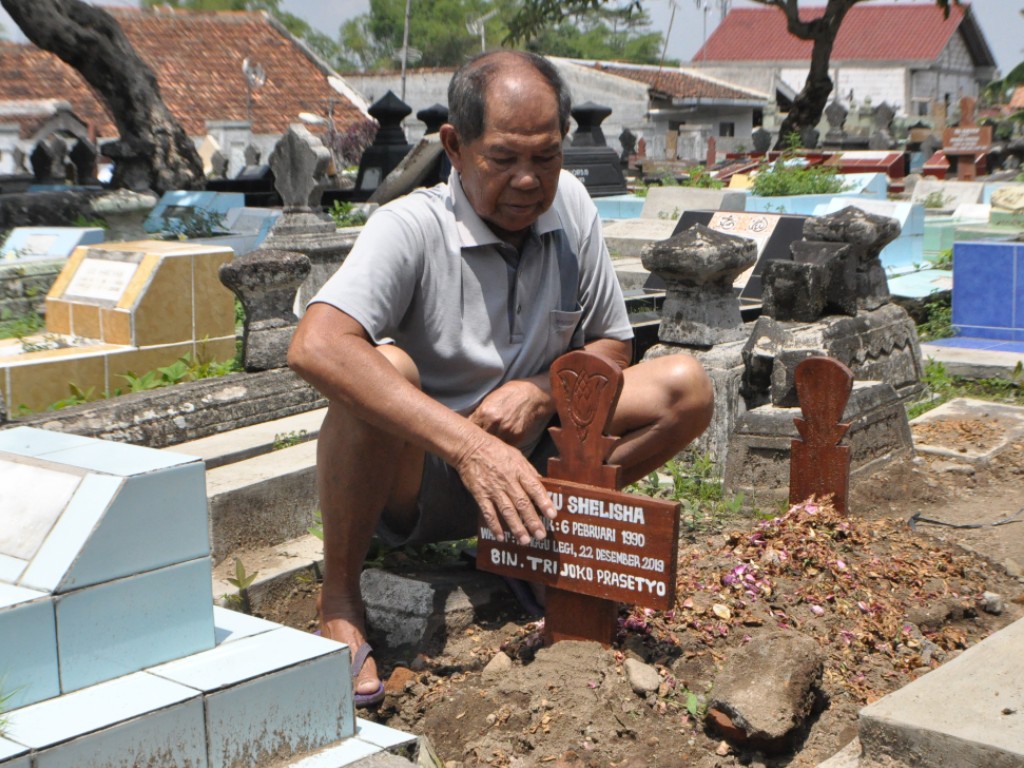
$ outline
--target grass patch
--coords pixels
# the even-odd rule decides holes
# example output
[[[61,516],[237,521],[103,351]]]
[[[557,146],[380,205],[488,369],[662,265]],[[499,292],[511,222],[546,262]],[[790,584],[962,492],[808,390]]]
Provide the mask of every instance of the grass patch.
[[[683,458],[672,459],[659,470],[625,488],[625,492],[678,502],[681,506],[682,523],[690,533],[717,532],[740,518],[761,517],[771,517],[783,511],[782,506],[778,509],[761,509],[756,502],[749,503],[742,493],[729,495],[724,492],[721,471],[711,455],[690,450]]]
[[[912,419],[948,401],[959,397],[983,400],[1024,407],[1024,368],[1020,360],[1008,378],[972,379],[951,375],[941,362],[930,358],[925,361],[922,382],[927,386],[925,398],[908,405],[908,418]]]

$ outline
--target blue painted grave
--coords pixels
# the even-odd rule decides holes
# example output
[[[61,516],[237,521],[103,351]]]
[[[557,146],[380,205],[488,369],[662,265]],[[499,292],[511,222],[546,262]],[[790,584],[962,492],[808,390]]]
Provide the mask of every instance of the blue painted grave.
[[[225,232],[224,220],[231,209],[245,207],[245,197],[243,193],[203,191],[187,191],[176,190],[165,192],[157,204],[147,217],[143,226],[145,231],[151,233],[182,233],[196,221],[217,226],[216,231]]]
[[[954,248],[952,307],[952,321],[960,336],[1005,341],[1024,341],[1024,243],[967,241],[955,243]]]
[[[101,243],[106,239],[104,229],[96,227],[16,227],[9,234],[0,248],[0,261],[7,262],[33,261],[67,259],[77,246]]]

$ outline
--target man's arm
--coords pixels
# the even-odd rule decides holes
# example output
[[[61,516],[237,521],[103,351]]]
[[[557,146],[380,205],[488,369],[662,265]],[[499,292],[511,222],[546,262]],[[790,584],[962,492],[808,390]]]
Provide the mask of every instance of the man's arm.
[[[554,519],[556,511],[533,468],[517,449],[419,391],[375,350],[364,328],[348,314],[324,303],[311,304],[297,329],[288,354],[289,367],[329,399],[344,403],[366,421],[436,455],[455,468],[481,508],[489,528],[497,535],[501,535],[500,519],[521,543],[546,536],[541,514]]]

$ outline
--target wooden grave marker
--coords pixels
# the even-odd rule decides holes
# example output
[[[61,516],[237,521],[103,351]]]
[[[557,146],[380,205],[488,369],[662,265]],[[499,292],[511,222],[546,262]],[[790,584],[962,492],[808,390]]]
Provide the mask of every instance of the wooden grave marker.
[[[799,403],[804,418],[795,418],[794,422],[802,439],[794,439],[791,444],[790,485],[789,501],[791,505],[800,503],[812,496],[820,498],[831,495],[834,508],[842,514],[846,514],[849,491],[850,448],[838,444],[851,425],[840,421],[852,390],[854,376],[848,367],[833,358],[817,356],[808,358],[797,365],[794,374]]]
[[[618,601],[666,611],[674,606],[679,528],[679,504],[617,492],[621,467],[604,463],[619,439],[604,434],[621,391],[623,375],[618,366],[599,354],[577,350],[559,358],[551,368],[552,389],[561,426],[550,431],[561,455],[549,460],[548,477],[541,479],[559,511],[555,520],[546,521],[548,538],[520,546],[507,532],[504,540],[497,540],[480,518],[477,563],[481,570],[546,585],[544,641],[548,644],[567,639],[594,640],[608,646],[614,639],[617,625]]]

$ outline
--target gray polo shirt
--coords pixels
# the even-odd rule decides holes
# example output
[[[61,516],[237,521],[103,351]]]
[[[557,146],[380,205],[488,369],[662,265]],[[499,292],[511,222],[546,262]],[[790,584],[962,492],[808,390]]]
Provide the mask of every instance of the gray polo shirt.
[[[558,355],[598,338],[629,340],[633,336],[620,289],[602,235],[598,213],[581,182],[563,170],[554,204],[536,221],[517,260],[515,249],[499,239],[476,214],[463,192],[458,174],[453,171],[448,183],[421,190],[381,207],[372,215],[344,263],[311,301],[328,303],[355,318],[376,344],[395,343],[410,355],[419,368],[423,391],[461,414],[469,414],[488,393],[507,381],[529,377],[546,370]]]

